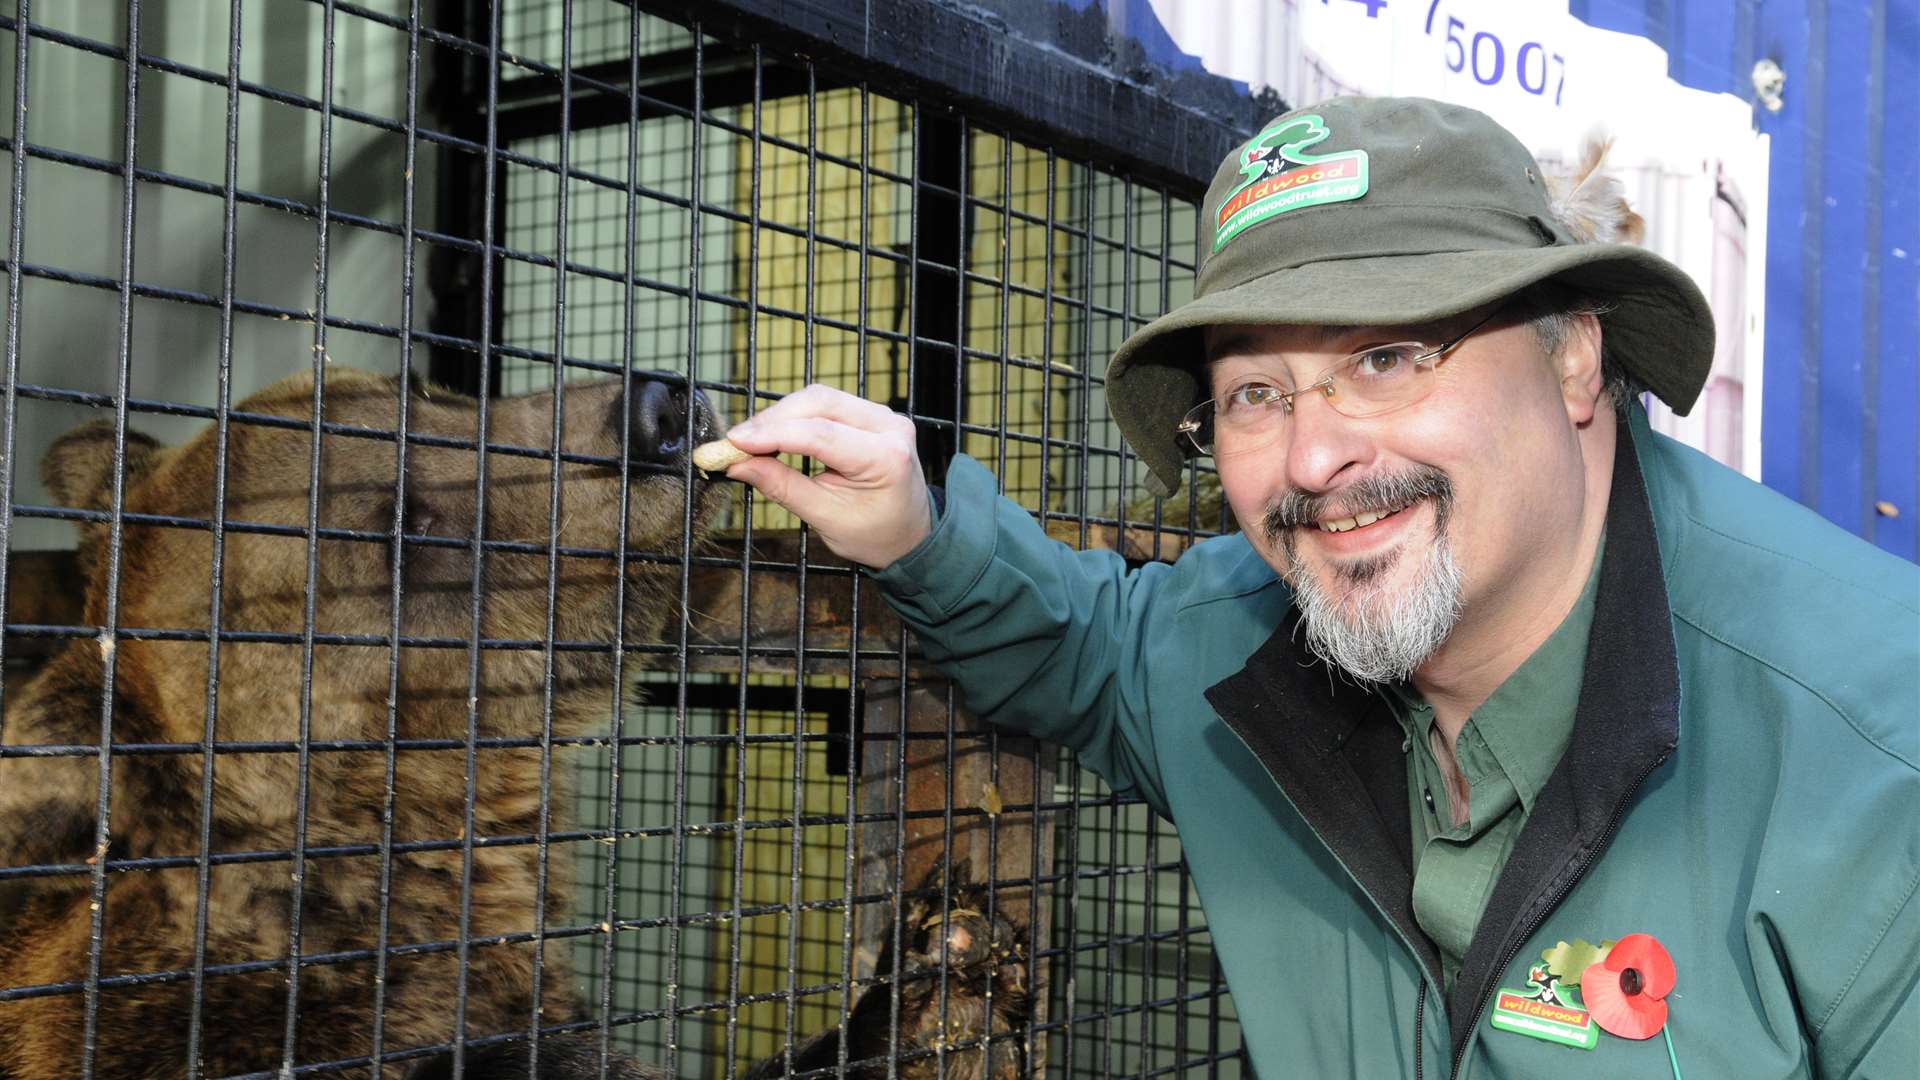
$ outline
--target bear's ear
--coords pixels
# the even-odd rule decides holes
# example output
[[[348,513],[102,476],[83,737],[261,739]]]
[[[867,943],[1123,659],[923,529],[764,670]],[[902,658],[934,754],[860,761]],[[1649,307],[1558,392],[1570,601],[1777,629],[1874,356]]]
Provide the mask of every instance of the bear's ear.
[[[98,420],[82,425],[52,443],[41,465],[42,479],[60,505],[79,509],[107,509],[112,503],[114,420]],[[130,429],[126,432],[124,472],[129,484],[150,465],[160,445],[150,437]]]

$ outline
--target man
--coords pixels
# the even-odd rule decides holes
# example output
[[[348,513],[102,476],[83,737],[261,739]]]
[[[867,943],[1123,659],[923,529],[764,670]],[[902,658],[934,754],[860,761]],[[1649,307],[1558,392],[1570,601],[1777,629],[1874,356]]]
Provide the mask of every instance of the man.
[[[919,476],[910,421],[823,387],[796,393],[729,434],[746,452],[811,454],[828,470],[810,479],[763,455],[729,470],[807,520],[836,552],[866,565],[980,715],[1054,739],[1176,821],[1258,1072],[1286,1076],[1911,1076],[1920,1056],[1920,697],[1920,572],[1651,430],[1636,399],[1642,387],[1685,411],[1708,375],[1713,336],[1707,305],[1683,272],[1639,247],[1579,241],[1556,214],[1534,161],[1510,135],[1478,112],[1424,100],[1341,99],[1281,117],[1223,164],[1204,202],[1197,296],[1123,344],[1107,372],[1111,409],[1163,494],[1178,485],[1186,452],[1210,453],[1242,532],[1130,573],[1110,553],[1074,553],[1049,541],[976,462],[956,460],[938,510]]]

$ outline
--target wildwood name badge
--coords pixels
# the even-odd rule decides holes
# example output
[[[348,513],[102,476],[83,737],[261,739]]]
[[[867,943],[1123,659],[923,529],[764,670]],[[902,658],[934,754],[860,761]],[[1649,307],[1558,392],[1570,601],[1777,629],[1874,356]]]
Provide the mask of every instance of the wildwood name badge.
[[[1598,1042],[1598,1028],[1587,1010],[1567,1004],[1551,1004],[1523,991],[1502,989],[1497,994],[1490,1020],[1492,1027],[1580,1049],[1593,1049]]]

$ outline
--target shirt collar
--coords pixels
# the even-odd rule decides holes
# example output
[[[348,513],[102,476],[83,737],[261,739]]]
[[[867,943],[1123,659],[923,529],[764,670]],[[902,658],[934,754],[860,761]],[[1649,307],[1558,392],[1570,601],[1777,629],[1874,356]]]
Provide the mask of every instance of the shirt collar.
[[[1535,800],[1571,741],[1606,541],[1603,535],[1596,549],[1582,593],[1556,630],[1475,710],[1456,742],[1456,759],[1463,775],[1476,791],[1475,804],[1481,803],[1478,792],[1490,782],[1508,784],[1527,813],[1532,813]],[[1382,687],[1407,736],[1420,753],[1428,753],[1434,716],[1420,692],[1408,681]],[[1485,824],[1475,812],[1474,826]]]

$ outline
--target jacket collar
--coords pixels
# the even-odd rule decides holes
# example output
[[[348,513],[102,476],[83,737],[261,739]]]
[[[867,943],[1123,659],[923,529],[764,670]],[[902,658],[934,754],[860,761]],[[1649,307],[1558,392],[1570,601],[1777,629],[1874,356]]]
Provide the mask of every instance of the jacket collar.
[[[1627,805],[1648,775],[1671,754],[1678,741],[1679,675],[1655,522],[1639,463],[1632,422],[1620,422],[1606,529],[1606,545],[1572,740],[1514,845],[1447,1000],[1453,1046],[1463,1048],[1486,998],[1513,957],[1604,848]],[[1402,936],[1435,985],[1441,985],[1438,951],[1413,918],[1409,815],[1401,734],[1380,697],[1329,670],[1299,643],[1298,614],[1292,613],[1240,671],[1205,691],[1211,705],[1257,757],[1310,827]]]

